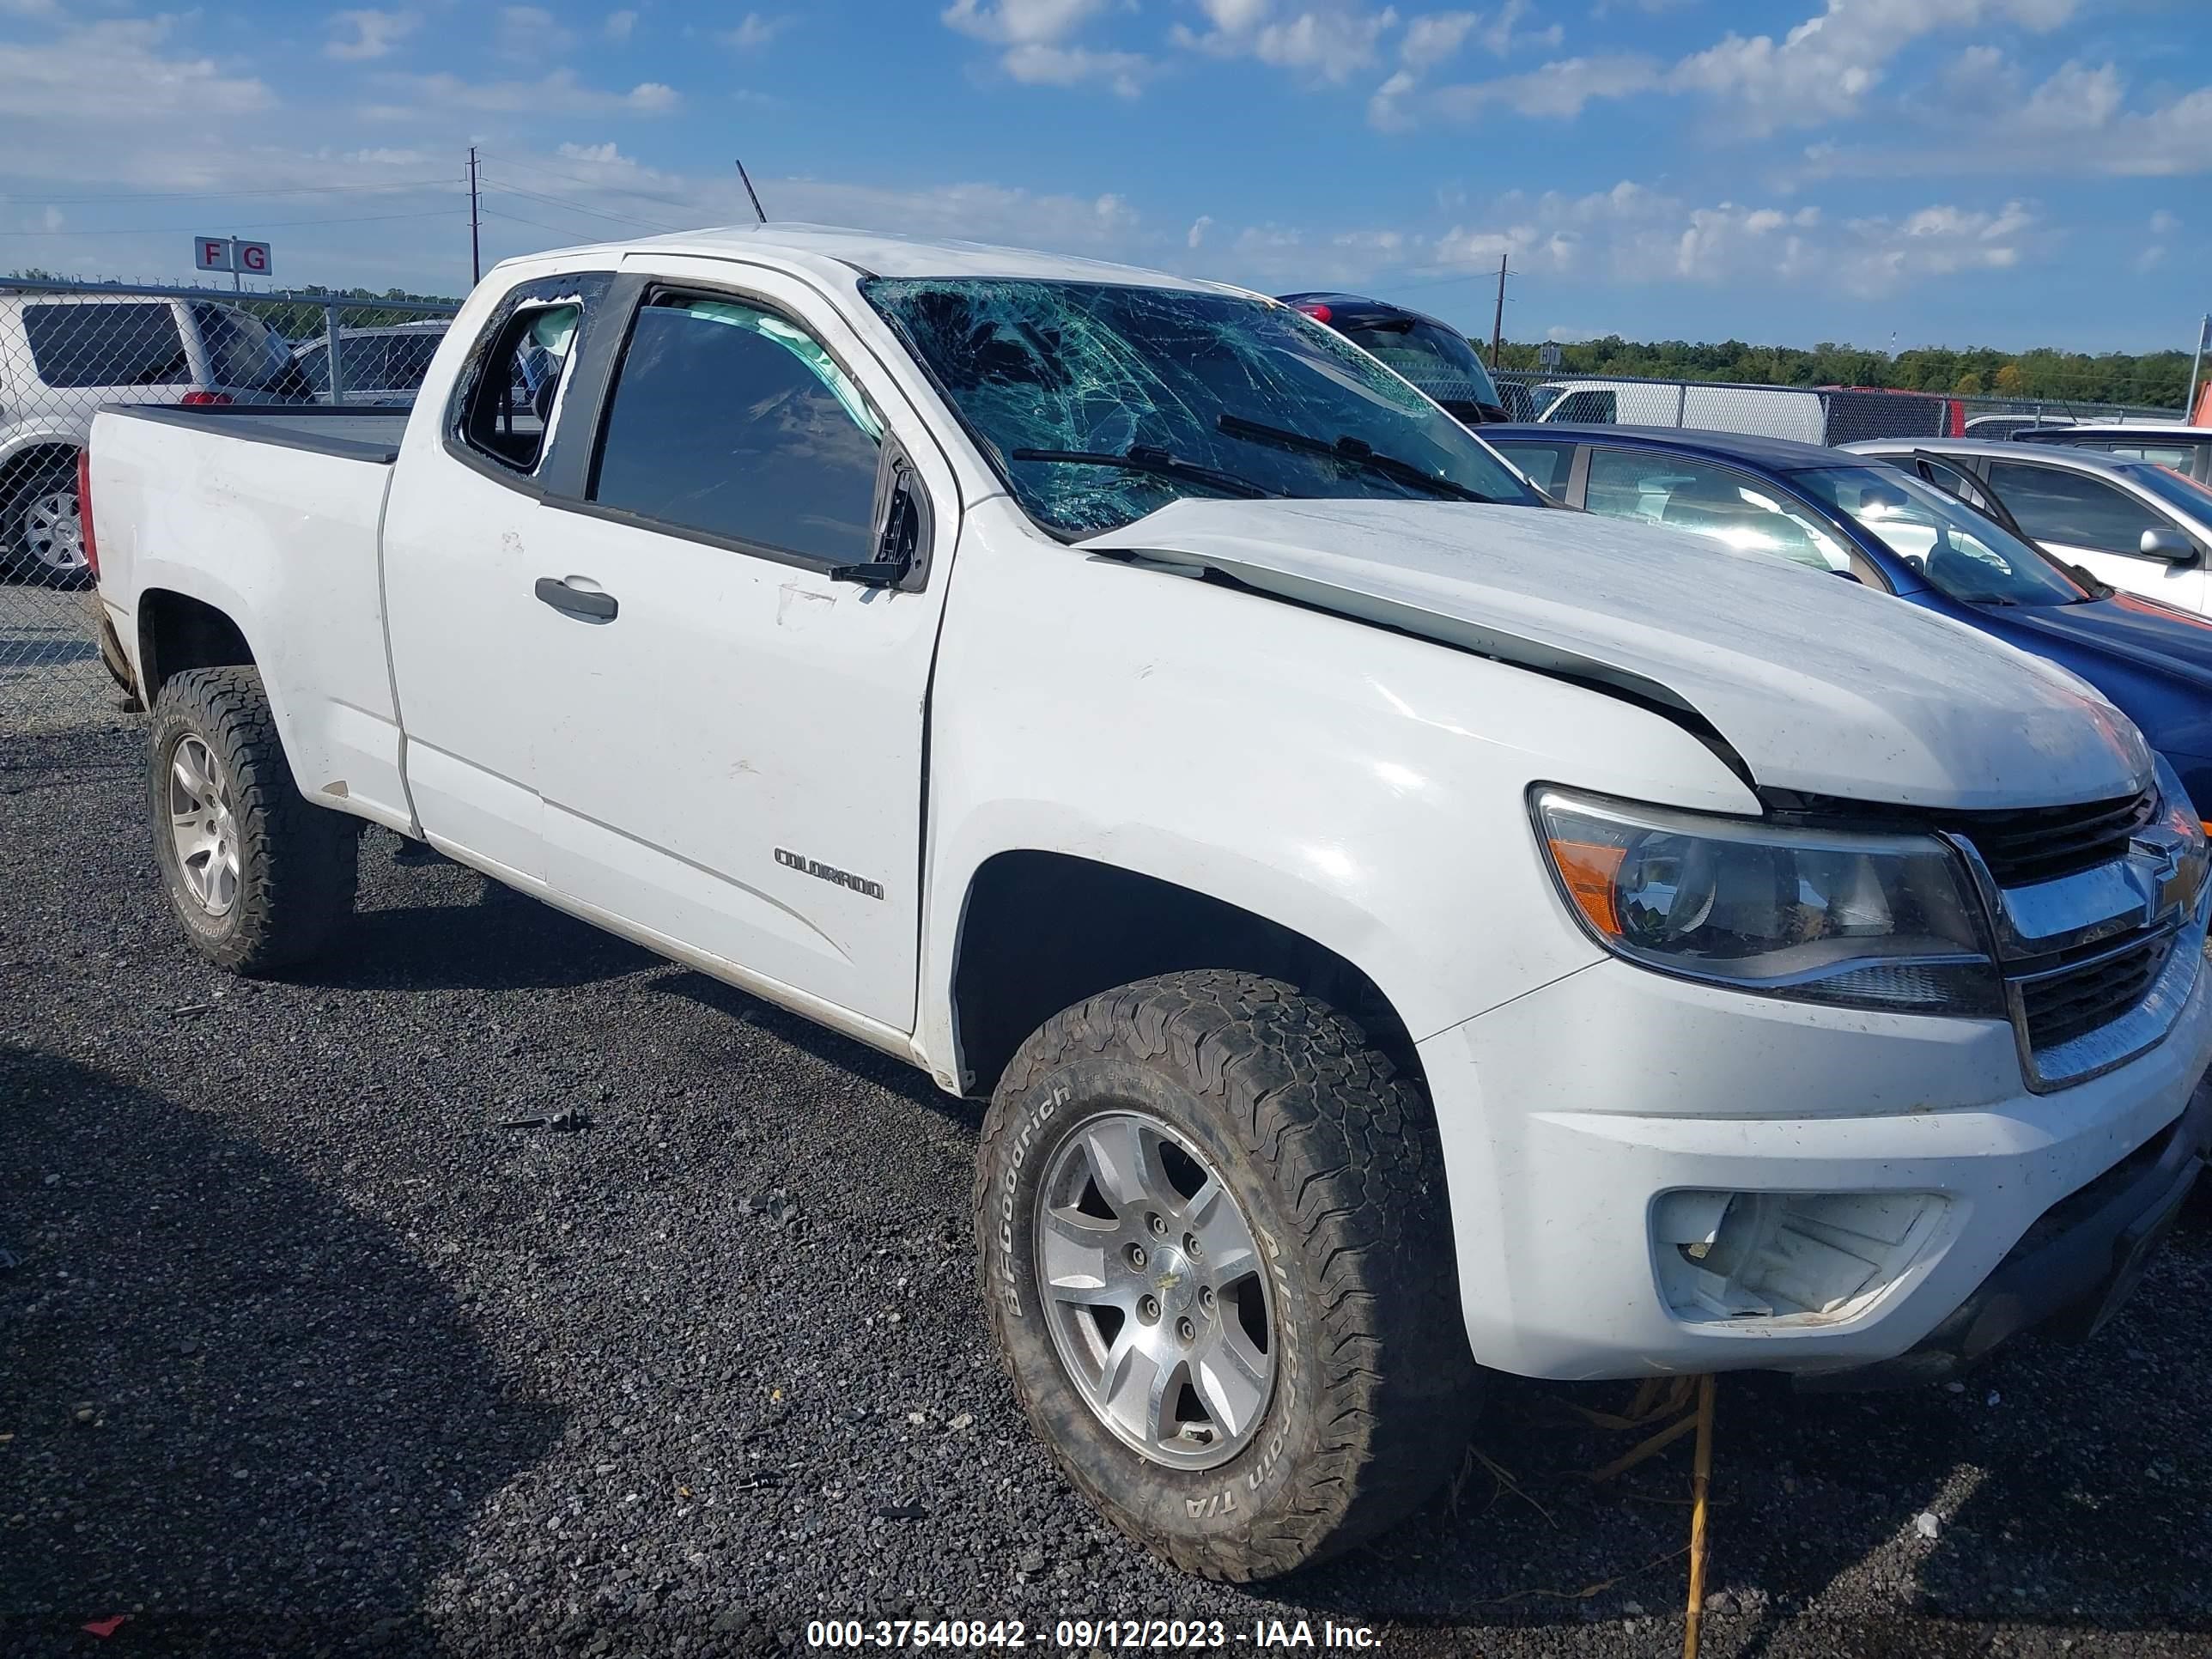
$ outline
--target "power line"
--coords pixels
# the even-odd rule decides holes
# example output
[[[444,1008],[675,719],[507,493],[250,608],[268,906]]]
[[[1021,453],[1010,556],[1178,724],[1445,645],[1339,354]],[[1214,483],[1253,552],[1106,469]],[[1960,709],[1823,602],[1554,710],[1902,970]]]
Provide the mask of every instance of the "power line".
[[[548,167],[538,163],[501,154],[484,152],[485,158],[521,167],[526,171],[590,188],[601,190],[609,188],[609,181],[604,179],[591,179]],[[647,196],[643,199],[659,202],[661,198]],[[663,205],[679,206],[678,203],[663,202]],[[642,196],[643,192],[633,191],[628,193]]]
[[[677,228],[616,210],[597,207],[568,198],[531,191],[493,179],[485,179],[485,188],[572,211],[662,232],[670,232]]]
[[[572,228],[555,226],[542,222],[489,207],[483,207],[480,211],[486,216],[532,226],[565,237],[575,234]]]
[[[216,199],[368,191],[391,191],[449,185],[456,182],[449,178],[393,183],[293,187],[221,191],[180,191],[132,192],[76,196],[18,195],[0,196],[0,203],[24,205],[58,204],[81,204],[149,200]]]
[[[448,216],[464,210],[458,207],[410,213],[270,222],[245,221],[243,228],[261,230],[304,226],[356,224]],[[0,241],[11,237],[115,236],[121,235],[198,234],[193,227],[161,227],[156,228],[0,231]]]

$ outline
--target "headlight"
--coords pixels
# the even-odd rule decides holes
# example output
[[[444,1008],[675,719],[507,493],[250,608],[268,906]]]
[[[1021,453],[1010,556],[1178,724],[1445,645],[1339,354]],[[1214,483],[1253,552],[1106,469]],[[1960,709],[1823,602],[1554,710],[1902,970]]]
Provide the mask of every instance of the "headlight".
[[[2004,1018],[2002,987],[1960,860],[1935,837],[1807,830],[1627,805],[1541,788],[1534,798],[1537,829],[1571,908],[1587,931],[1612,952],[1657,971],[1776,995],[1838,1005],[1953,1016]]]

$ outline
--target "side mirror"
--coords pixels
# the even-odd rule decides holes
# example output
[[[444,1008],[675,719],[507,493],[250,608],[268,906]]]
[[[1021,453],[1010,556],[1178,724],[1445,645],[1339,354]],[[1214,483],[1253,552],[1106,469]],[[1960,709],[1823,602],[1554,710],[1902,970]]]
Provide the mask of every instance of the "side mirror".
[[[2199,555],[2191,539],[2179,531],[2168,527],[2154,527],[2142,531],[2139,542],[2139,551],[2144,556],[2160,560],[2176,565],[2195,563]]]

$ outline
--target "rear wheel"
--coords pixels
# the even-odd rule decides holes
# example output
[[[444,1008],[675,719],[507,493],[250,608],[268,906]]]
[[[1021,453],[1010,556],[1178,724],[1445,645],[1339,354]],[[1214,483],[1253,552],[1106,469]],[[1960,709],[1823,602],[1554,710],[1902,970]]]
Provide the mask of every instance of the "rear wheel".
[[[0,489],[0,550],[15,575],[60,586],[80,587],[88,585],[93,576],[84,552],[74,460],[40,465],[13,475]]]
[[[221,666],[179,673],[164,684],[153,708],[149,743],[150,829],[172,906],[196,950],[216,964],[247,975],[270,973],[316,955],[352,910],[357,879],[358,822],[308,802],[297,790],[256,669]]]
[[[1101,994],[1054,1018],[1023,1046],[1001,1080],[985,1123],[976,1192],[980,1280],[1003,1357],[1033,1425],[1069,1479],[1123,1528],[1187,1571],[1231,1581],[1267,1577],[1325,1558],[1371,1538],[1415,1507],[1455,1469],[1474,1407],[1475,1377],[1461,1323],[1448,1215],[1425,1098],[1348,1019],[1279,981],[1217,970],[1168,975]]]

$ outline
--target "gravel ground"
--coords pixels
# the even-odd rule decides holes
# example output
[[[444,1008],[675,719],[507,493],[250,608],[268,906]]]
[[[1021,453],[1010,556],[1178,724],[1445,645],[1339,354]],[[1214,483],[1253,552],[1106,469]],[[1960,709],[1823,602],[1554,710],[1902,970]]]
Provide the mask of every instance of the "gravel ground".
[[[1373,1627],[1386,1654],[1660,1655],[1679,1651],[1687,1448],[1600,1489],[1582,1475],[1622,1449],[1565,1404],[1620,1408],[1625,1392],[1499,1382],[1475,1437],[1486,1466],[1384,1542],[1336,1565],[1254,1591],[1184,1581],[1096,1521],[1034,1447],[982,1340],[964,1209],[978,1114],[884,1059],[441,863],[409,863],[380,831],[364,845],[364,916],[333,961],[291,983],[233,982],[199,964],[163,911],[143,823],[137,727],[94,699],[0,736],[0,1652],[748,1654],[803,1644],[807,1620],[830,1615],[1017,1618],[1048,1638],[1060,1616],[1331,1620]],[[1710,1655],[2212,1654],[2212,1474],[2201,1396],[2212,1347],[2212,1232],[2198,1208],[2118,1322],[2086,1350],[2021,1343],[1962,1389],[1823,1400],[1728,1377],[1719,1395]],[[80,1626],[125,1613],[104,1641]]]

